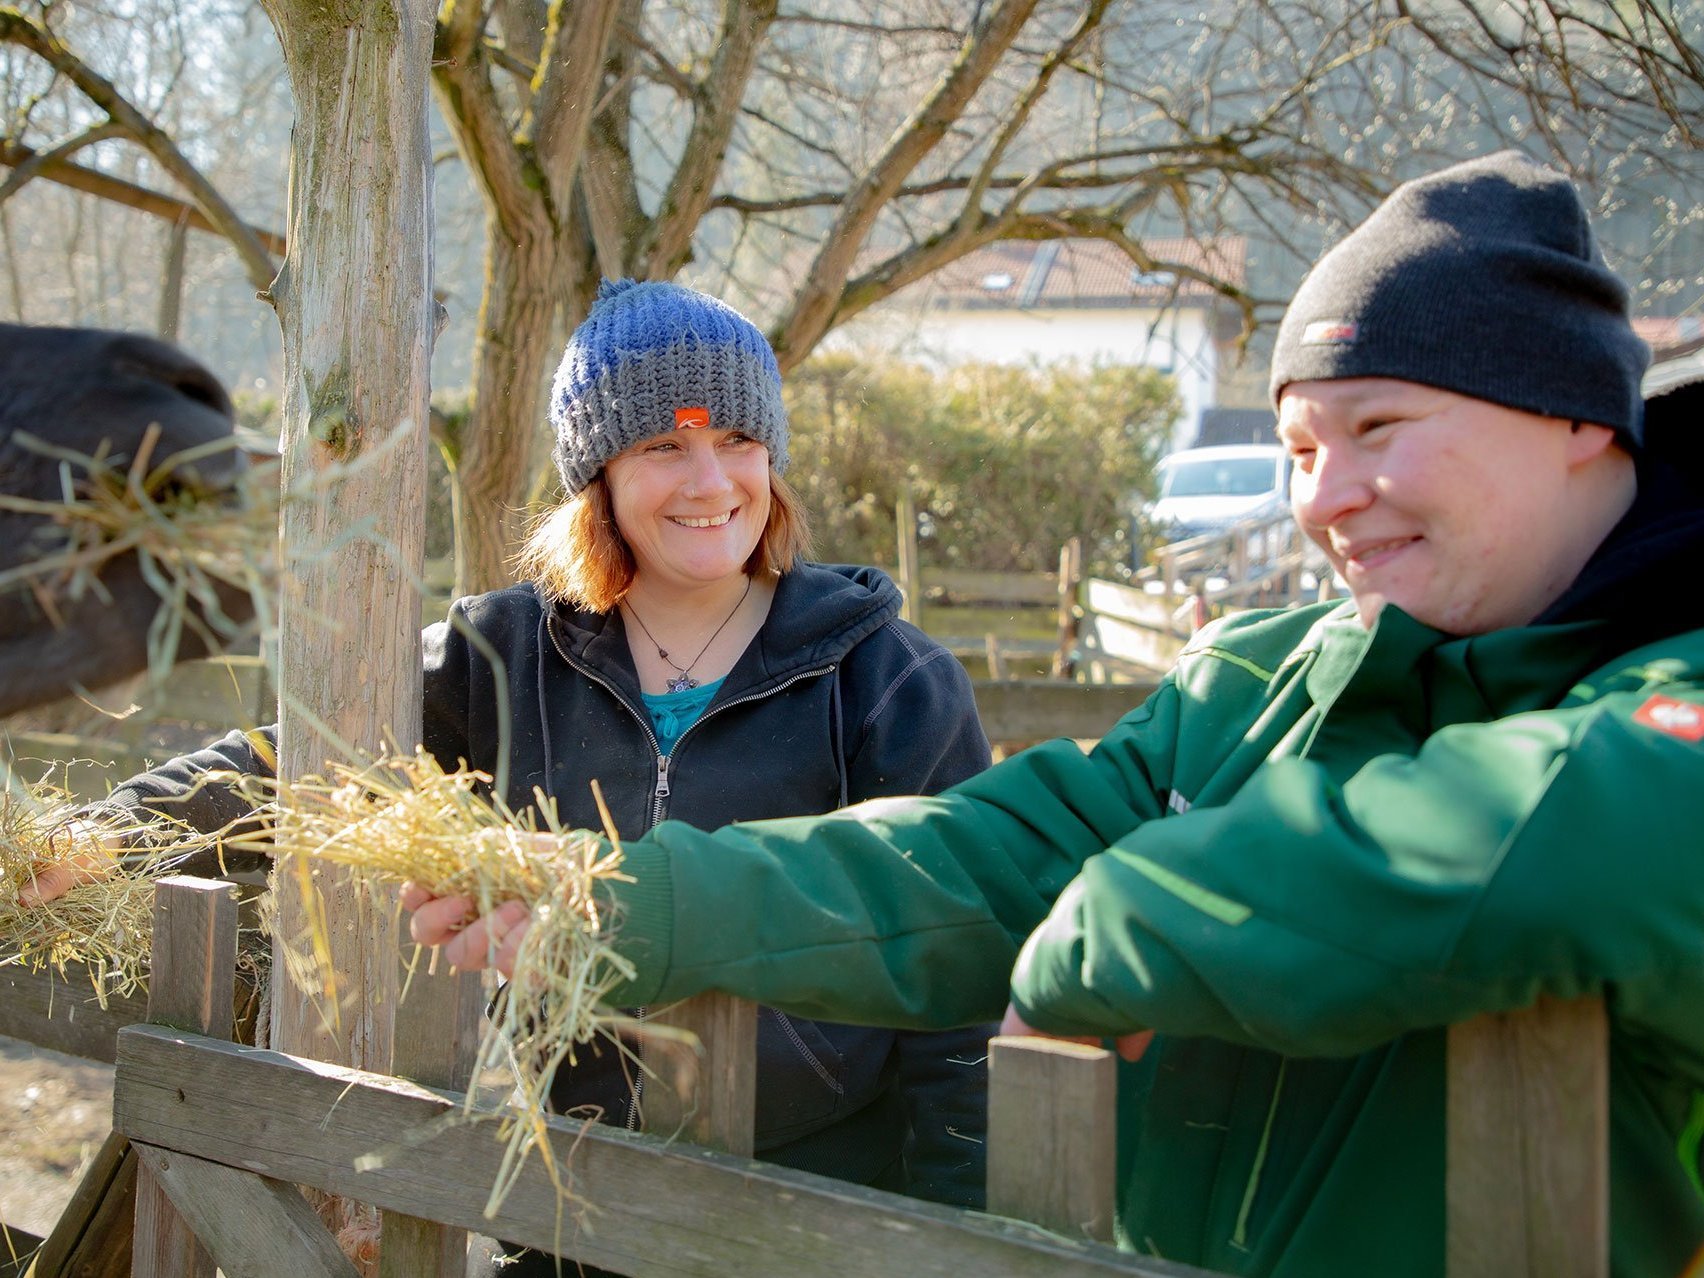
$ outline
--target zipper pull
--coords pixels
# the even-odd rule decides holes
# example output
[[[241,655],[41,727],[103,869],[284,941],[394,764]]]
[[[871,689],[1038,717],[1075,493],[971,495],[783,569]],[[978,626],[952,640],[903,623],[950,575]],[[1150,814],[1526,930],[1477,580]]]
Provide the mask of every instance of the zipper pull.
[[[657,777],[654,795],[657,799],[667,798],[670,794],[668,779],[669,756],[659,755],[657,762]]]

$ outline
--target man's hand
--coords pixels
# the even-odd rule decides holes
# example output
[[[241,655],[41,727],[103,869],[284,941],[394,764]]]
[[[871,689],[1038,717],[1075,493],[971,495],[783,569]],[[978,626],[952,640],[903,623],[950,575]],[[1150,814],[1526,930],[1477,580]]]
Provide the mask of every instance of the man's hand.
[[[444,958],[457,970],[472,971],[492,966],[507,979],[511,978],[522,939],[531,921],[530,909],[519,900],[505,902],[483,916],[476,915],[476,904],[467,896],[437,897],[421,886],[409,882],[401,888],[401,905],[412,912],[410,935],[419,945],[441,946]]]
[[[1028,1025],[1017,1012],[1013,1006],[1009,1004],[999,1030],[1001,1035],[1042,1037],[1094,1046],[1102,1046],[1103,1039],[1093,1036],[1072,1036],[1047,1034]],[[1141,1030],[1117,1037],[1114,1041],[1115,1049],[1123,1059],[1134,1062],[1140,1059],[1154,1038],[1154,1030]]]
[[[124,846],[121,841],[107,834],[97,825],[82,820],[73,820],[60,827],[50,836],[50,844],[56,851],[56,859],[34,867],[31,880],[18,891],[18,903],[25,908],[33,908],[62,896],[79,884],[97,881],[108,876]]]

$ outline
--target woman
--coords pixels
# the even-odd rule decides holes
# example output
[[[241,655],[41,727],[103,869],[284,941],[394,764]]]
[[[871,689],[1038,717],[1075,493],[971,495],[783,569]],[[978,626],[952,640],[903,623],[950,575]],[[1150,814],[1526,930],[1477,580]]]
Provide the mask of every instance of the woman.
[[[807,537],[802,511],[783,478],[789,434],[774,355],[757,328],[724,304],[673,284],[606,282],[592,311],[570,339],[551,393],[557,464],[567,498],[535,531],[519,561],[527,584],[455,604],[449,623],[428,630],[425,744],[437,758],[490,769],[499,751],[498,697],[512,708],[507,800],[519,807],[539,788],[554,800],[565,825],[601,827],[589,782],[597,778],[619,835],[634,836],[671,817],[708,827],[759,817],[818,813],[878,795],[936,792],[986,767],[989,754],[962,667],[943,649],[897,618],[899,593],[879,571],[802,563]],[[756,1149],[760,1158],[962,1205],[980,1205],[986,1027],[939,1035],[815,1024],[764,1008],[759,1017]],[[552,1096],[558,1111],[597,1105],[608,1122],[635,1125],[634,1097],[619,1052],[609,1050],[559,1074]],[[483,644],[502,656],[504,675],[495,676]]]
[[[545,793],[567,826],[601,826],[589,783],[598,780],[618,834],[631,838],[672,816],[708,829],[737,820],[819,813],[874,796],[936,792],[986,767],[990,757],[963,669],[944,649],[898,618],[899,592],[880,571],[804,563],[808,539],[801,509],[783,479],[789,434],[774,354],[758,330],[729,306],[671,283],[605,282],[587,319],[571,336],[552,391],[555,458],[568,500],[540,524],[519,560],[526,584],[457,602],[425,635],[424,744],[447,768],[459,762],[505,777],[506,799],[517,811]],[[759,1015],[756,1153],[773,1162],[960,1205],[981,1205],[987,1026],[941,1034],[822,1025],[764,1009]],[[161,809],[208,829],[232,818],[232,796],[192,785],[209,768],[262,768],[239,732],[202,752],[125,783],[108,803]],[[620,1052],[608,1047],[559,1072],[552,1096],[559,1113],[596,1107],[606,1122],[635,1125],[637,1099]],[[46,895],[62,889],[51,870],[40,877]]]

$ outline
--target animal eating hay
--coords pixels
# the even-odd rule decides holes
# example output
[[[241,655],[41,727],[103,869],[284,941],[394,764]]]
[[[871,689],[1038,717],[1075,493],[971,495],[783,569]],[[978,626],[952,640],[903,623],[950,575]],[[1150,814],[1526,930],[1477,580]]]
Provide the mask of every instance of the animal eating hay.
[[[234,437],[231,398],[208,369],[167,343],[137,335],[95,330],[0,324],[0,621],[0,716],[218,649],[255,611],[248,546],[233,530],[232,509],[255,504],[245,495],[250,468]],[[275,521],[264,512],[250,524],[265,530]]]

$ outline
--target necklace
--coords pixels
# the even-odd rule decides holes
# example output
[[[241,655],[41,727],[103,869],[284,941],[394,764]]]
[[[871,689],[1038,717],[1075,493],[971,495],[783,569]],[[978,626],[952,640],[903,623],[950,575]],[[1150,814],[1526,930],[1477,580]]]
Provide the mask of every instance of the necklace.
[[[656,649],[658,656],[679,673],[665,682],[668,693],[678,693],[701,686],[699,681],[691,676],[690,671],[705,654],[709,647],[737,614],[750,592],[752,580],[748,574],[744,590],[733,608],[710,636],[693,660],[684,667],[675,662],[651,633],[629,601],[624,601],[626,608],[647,638]]]

